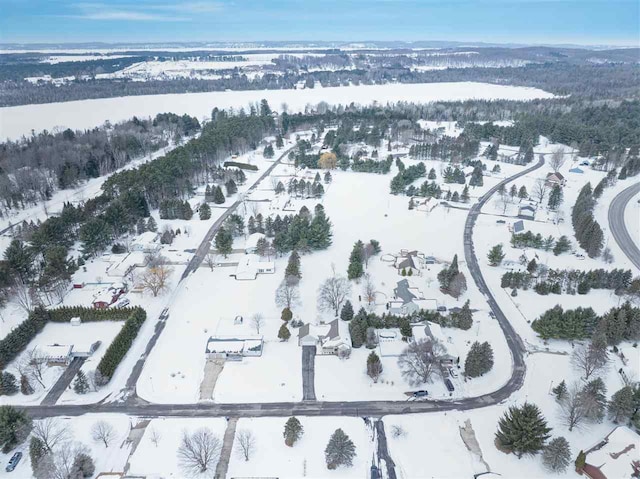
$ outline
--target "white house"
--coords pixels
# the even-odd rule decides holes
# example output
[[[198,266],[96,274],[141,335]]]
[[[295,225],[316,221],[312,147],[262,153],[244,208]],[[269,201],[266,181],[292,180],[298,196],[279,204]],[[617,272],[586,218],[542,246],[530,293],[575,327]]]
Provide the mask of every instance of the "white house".
[[[258,274],[271,274],[275,273],[275,263],[272,261],[261,261],[261,258],[255,254],[245,254],[239,261],[235,273],[231,275],[237,280],[255,280]]]
[[[262,355],[263,347],[263,337],[257,337],[239,338],[235,337],[210,337],[207,342],[205,353],[207,358],[219,358],[229,360],[241,361],[245,357],[256,357]]]
[[[405,274],[416,275],[420,275],[421,271],[420,270],[424,268],[425,262],[425,255],[415,250],[410,251],[408,250],[401,250],[400,254],[395,259],[394,267],[400,275],[404,269]]]
[[[430,338],[439,342],[446,350],[446,351],[441,360],[441,366],[446,367],[453,367],[458,360],[459,356],[457,349],[450,338],[445,335],[440,325],[436,323],[426,322],[425,329],[425,334]]]
[[[317,354],[322,354],[327,355],[331,354],[336,355],[343,351],[351,351],[350,339],[340,336],[340,321],[337,317],[336,319],[327,324],[314,325],[307,323],[300,327],[298,331],[298,342],[299,346],[315,346]]]
[[[72,353],[73,345],[68,345],[53,344],[51,345],[43,345],[37,347],[38,354],[45,359],[48,364],[59,365],[68,365],[72,358]]]
[[[130,245],[130,251],[140,251],[146,253],[151,253],[157,251],[161,246],[158,240],[159,235],[157,232],[147,231],[137,236]]]
[[[518,210],[518,216],[519,218],[532,220],[535,219],[536,208],[530,205],[526,204],[527,205],[520,206]]]

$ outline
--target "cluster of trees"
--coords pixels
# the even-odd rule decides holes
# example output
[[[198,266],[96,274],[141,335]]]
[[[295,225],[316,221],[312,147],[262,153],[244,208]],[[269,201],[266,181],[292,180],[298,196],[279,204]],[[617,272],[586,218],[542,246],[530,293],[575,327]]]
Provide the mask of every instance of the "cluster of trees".
[[[159,114],[152,120],[140,120],[136,118],[113,125],[109,124],[82,132],[68,129],[59,133],[43,132],[14,142],[8,141],[0,145],[0,217],[6,210],[22,208],[50,199],[55,190],[75,187],[84,180],[105,175],[123,166],[136,157],[145,155],[167,145],[170,140],[177,141],[184,135],[190,135],[201,129],[197,119],[186,116],[180,117],[174,114]],[[42,158],[48,159],[43,163]]]
[[[363,345],[370,349],[375,348],[377,342],[376,329],[399,328],[402,335],[406,338],[412,336],[412,332],[410,319],[406,317],[384,314],[380,317],[374,313],[369,313],[362,307],[354,317],[353,313],[353,309],[350,302],[346,302],[342,310],[341,319],[349,321],[349,330],[353,348],[359,348]]]
[[[225,197],[224,193],[219,185],[212,185],[207,184],[205,191],[205,202],[212,202],[215,204],[223,204],[225,201]],[[237,187],[235,182],[231,179],[225,184],[228,194],[234,194],[232,192],[237,192]]]
[[[357,155],[355,155],[350,164],[351,170],[355,172],[359,172],[383,174],[388,174],[393,163],[393,156],[389,155],[385,160],[376,160],[371,158],[367,158],[363,160]]]
[[[418,188],[414,187],[416,186],[410,185],[406,190],[406,195],[413,197],[415,196],[426,197],[431,197],[439,199],[442,195],[442,190],[438,184],[434,181],[426,181]],[[410,200],[411,207],[408,209],[413,209],[413,201]],[[450,197],[451,193],[449,190],[447,193]]]
[[[603,332],[609,344],[615,345],[624,340],[630,340],[634,341],[640,338],[640,308],[633,307],[628,301],[621,306],[613,308],[600,317],[590,307],[584,308],[579,307],[573,310],[565,310],[558,305],[544,313],[532,323],[532,328],[544,339],[555,339],[578,340],[591,337],[596,330]]]
[[[289,183],[287,189],[289,194],[299,198],[319,198],[323,196],[325,191],[319,173],[317,173],[313,182],[309,181],[308,182],[303,179],[298,180],[294,177]]]
[[[552,235],[545,238],[539,233],[535,234],[529,230],[523,233],[513,233],[511,237],[511,245],[515,248],[531,248],[542,249],[546,251],[550,251],[553,248],[556,241]]]
[[[443,293],[448,294],[457,299],[462,295],[467,288],[466,279],[463,273],[459,271],[457,253],[453,258],[452,263],[439,272],[437,276],[440,284],[440,288]]]
[[[434,160],[459,163],[477,156],[480,144],[478,140],[464,133],[457,137],[443,136],[430,143],[421,143],[415,144],[410,147],[409,154],[412,157],[419,160]]]
[[[399,158],[396,162],[399,172],[391,181],[391,193],[395,195],[400,194],[405,192],[406,187],[418,178],[426,176],[426,168],[423,162],[407,167],[406,168]]]
[[[576,238],[579,244],[587,253],[589,257],[595,258],[601,255],[604,239],[604,234],[599,224],[595,219],[593,215],[593,210],[595,206],[595,200],[590,183],[587,183],[581,190],[572,211],[572,223]]]
[[[371,257],[381,253],[381,248],[379,242],[373,239],[365,245],[360,239],[354,245],[349,260],[349,264],[347,270],[347,277],[351,280],[361,278],[364,274],[364,266],[368,266],[368,263]]]
[[[472,378],[478,377],[483,375],[491,370],[494,363],[492,346],[487,342],[480,343],[476,340],[471,346],[471,347],[465,361],[465,375]]]
[[[629,289],[632,284],[632,274],[631,270],[616,269],[610,270],[606,270],[600,269],[587,271],[573,270],[552,270],[545,270],[544,274],[538,277],[539,281],[535,288],[538,293],[543,294],[553,293],[558,294],[564,292],[568,294],[587,294],[592,289],[607,289],[614,290],[617,295],[622,295]],[[503,284],[508,282],[503,278]]]
[[[452,168],[448,166],[444,171],[442,175],[445,183],[449,183],[466,184],[466,178],[464,172],[457,167]]]
[[[177,219],[190,220],[193,216],[193,211],[188,201],[184,201],[180,199],[174,198],[172,199],[165,199],[160,202],[159,209],[159,215],[161,219]]]

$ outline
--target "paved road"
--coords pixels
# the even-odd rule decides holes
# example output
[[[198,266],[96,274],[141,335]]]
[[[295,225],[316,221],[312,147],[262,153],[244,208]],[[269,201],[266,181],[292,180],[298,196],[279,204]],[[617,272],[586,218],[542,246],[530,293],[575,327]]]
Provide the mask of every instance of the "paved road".
[[[315,388],[315,366],[316,346],[302,346],[302,369],[303,391],[303,400],[306,401],[310,400],[312,401],[316,401]]]
[[[230,458],[233,449],[233,445],[235,437],[238,418],[229,418],[227,423],[220,455],[215,471],[214,479],[225,479],[227,475]]]
[[[464,248],[465,258],[471,274],[479,289],[485,296],[503,331],[512,356],[513,368],[511,377],[504,386],[491,393],[476,397],[457,400],[399,401],[324,402],[311,400],[299,402],[219,404],[209,403],[183,404],[151,404],[137,397],[123,403],[107,403],[88,405],[29,406],[25,407],[33,417],[46,417],[63,415],[76,416],[94,412],[107,413],[122,413],[133,415],[151,417],[159,416],[190,417],[208,416],[213,417],[287,417],[292,415],[309,416],[370,416],[377,417],[392,414],[426,413],[453,410],[470,410],[497,404],[508,398],[523,385],[525,372],[524,353],[524,345],[493,297],[481,273],[474,249],[472,236],[473,228],[482,208],[502,184],[506,184],[539,168],[544,164],[544,157],[538,163],[499,183],[492,188],[471,208],[465,224],[464,237]]]
[[[73,379],[87,358],[74,357],[63,373],[49,391],[41,403],[43,405],[54,405],[70,384]]]
[[[228,217],[235,212],[242,202],[239,199],[229,206],[220,218],[211,226],[182,275],[181,281],[185,279],[191,272],[196,271],[203,261],[205,257],[211,248],[211,243],[220,228]],[[272,163],[247,191],[250,192],[256,188],[262,180],[269,176],[274,169],[288,154],[295,146],[284,151],[277,160]]]
[[[377,453],[378,459],[382,459],[385,461],[386,473],[385,478],[390,479],[397,479],[395,468],[395,463],[391,457],[388,450],[388,446],[383,419],[379,419],[375,421],[375,426],[377,437]]]
[[[633,238],[629,232],[625,223],[624,216],[624,212],[627,205],[634,196],[640,192],[640,182],[625,189],[614,198],[609,207],[608,212],[608,221],[611,232],[616,242],[624,253],[637,268],[640,269],[640,238]]]

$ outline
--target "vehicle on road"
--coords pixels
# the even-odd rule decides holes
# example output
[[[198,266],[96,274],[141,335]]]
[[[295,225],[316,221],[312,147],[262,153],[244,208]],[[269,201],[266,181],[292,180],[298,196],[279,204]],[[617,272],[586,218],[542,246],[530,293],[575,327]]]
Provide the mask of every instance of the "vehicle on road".
[[[16,452],[11,458],[8,463],[5,469],[6,472],[10,472],[14,471],[14,470],[20,461],[22,456],[22,452]]]
[[[416,398],[423,398],[428,396],[428,391],[426,390],[421,390],[413,392],[413,397]]]

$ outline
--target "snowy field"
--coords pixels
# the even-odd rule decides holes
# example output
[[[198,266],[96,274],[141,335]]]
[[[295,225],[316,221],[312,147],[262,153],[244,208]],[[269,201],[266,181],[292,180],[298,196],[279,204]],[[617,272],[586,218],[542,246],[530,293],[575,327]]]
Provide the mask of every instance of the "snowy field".
[[[0,108],[0,138],[16,139],[33,131],[51,130],[55,127],[81,129],[96,127],[108,120],[114,122],[128,119],[134,116],[145,117],[164,112],[193,115],[199,118],[208,117],[215,106],[221,109],[245,107],[266,98],[272,107],[279,109],[285,103],[290,111],[302,111],[307,105],[322,102],[333,104],[369,104],[375,102],[382,104],[401,101],[412,102],[453,101],[473,99],[493,99],[526,100],[554,97],[553,95],[539,89],[469,82],[451,83],[368,85],[297,90],[239,91],[155,95],[124,97]]]

